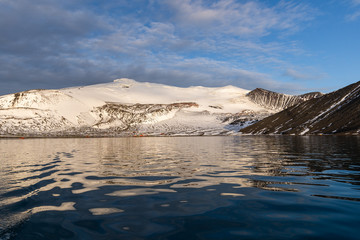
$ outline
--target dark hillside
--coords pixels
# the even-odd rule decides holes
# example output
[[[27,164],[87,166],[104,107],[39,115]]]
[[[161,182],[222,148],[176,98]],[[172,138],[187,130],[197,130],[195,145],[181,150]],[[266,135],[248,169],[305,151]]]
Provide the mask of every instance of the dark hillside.
[[[266,118],[255,124],[241,130],[242,133],[261,134],[297,134],[301,135],[306,134],[340,134],[349,133],[358,134],[360,129],[360,82],[358,82],[318,98],[314,98],[286,109],[278,113]]]
[[[248,93],[247,96],[251,101],[264,107],[269,109],[278,110],[282,110],[302,102],[306,101],[310,99],[319,97],[323,95],[322,93],[318,92],[314,92],[301,95],[298,96],[294,95],[288,95],[275,92],[267,90],[260,88],[256,88],[256,89]]]

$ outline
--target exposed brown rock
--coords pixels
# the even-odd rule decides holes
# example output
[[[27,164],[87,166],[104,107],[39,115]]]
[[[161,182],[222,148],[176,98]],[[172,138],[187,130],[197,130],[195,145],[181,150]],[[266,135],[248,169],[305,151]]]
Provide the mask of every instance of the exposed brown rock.
[[[108,124],[117,121],[118,129],[122,131],[128,129],[134,125],[151,119],[156,116],[160,116],[168,113],[173,110],[179,110],[185,108],[196,107],[200,106],[196,103],[192,102],[181,102],[183,103],[160,104],[128,104],[112,103],[108,103],[92,111],[101,118],[93,126],[100,126],[104,124]]]

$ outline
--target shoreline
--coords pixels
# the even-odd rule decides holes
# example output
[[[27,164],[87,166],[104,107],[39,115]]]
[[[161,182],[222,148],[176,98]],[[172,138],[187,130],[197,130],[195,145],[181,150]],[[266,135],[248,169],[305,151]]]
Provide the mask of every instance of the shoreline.
[[[348,136],[356,137],[360,137],[360,134],[356,133],[352,133],[330,134],[308,134],[304,135],[288,134],[243,134],[239,133],[237,134],[215,134],[211,135],[203,134],[159,134],[150,135],[152,134],[130,135],[70,135],[72,134],[66,135],[0,135],[0,139],[35,139],[52,138],[56,139],[57,138],[61,139],[68,138],[139,138],[160,137],[214,137],[237,136],[288,136],[297,137],[322,136],[326,137],[331,136],[343,136],[350,137]]]

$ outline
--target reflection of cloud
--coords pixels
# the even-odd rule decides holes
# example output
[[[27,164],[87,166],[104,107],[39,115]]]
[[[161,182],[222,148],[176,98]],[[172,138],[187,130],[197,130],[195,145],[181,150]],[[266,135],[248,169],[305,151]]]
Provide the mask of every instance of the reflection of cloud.
[[[59,206],[44,206],[34,207],[31,211],[32,214],[41,213],[39,212],[56,211],[76,211],[75,207],[74,209],[75,202],[64,202]]]
[[[92,215],[98,216],[99,215],[106,215],[111,214],[124,212],[124,210],[116,208],[92,208],[88,210],[92,213]]]
[[[171,189],[163,189],[145,188],[133,188],[135,189],[122,190],[107,194],[106,195],[110,196],[127,197],[132,196],[149,195],[163,193],[163,192],[168,193],[175,193],[177,192]]]
[[[146,238],[171,231],[173,227],[180,229],[185,219],[216,219],[216,224],[232,216],[244,216],[242,226],[257,226],[269,212],[269,205],[283,207],[284,199],[291,204],[290,210],[285,209],[284,215],[298,214],[298,208],[310,209],[318,217],[319,204],[309,205],[309,201],[314,202],[316,197],[327,197],[344,200],[355,201],[359,200],[357,191],[352,191],[358,182],[358,154],[360,147],[360,140],[355,137],[284,136],[239,136],[233,137],[130,138],[60,139],[0,139],[1,171],[1,202],[4,211],[0,211],[0,224],[5,224],[6,228],[22,223],[19,233],[21,239],[34,239],[38,234],[60,229],[83,236],[99,229],[118,237],[119,231],[126,230],[136,230],[136,237]],[[282,235],[284,225],[279,223],[275,216],[275,225],[268,227],[272,232],[277,225]],[[229,225],[229,221],[224,221],[215,231]],[[277,191],[296,192],[296,194],[276,194]],[[18,213],[30,217],[27,221],[21,222],[22,217]],[[72,192],[77,189],[89,189],[76,194]],[[134,238],[135,235],[124,235],[124,239]],[[328,219],[328,212],[322,210],[324,218]],[[307,220],[309,216],[307,211],[303,216]]]
[[[239,197],[246,196],[244,194],[232,193],[222,193],[219,195],[224,196]]]

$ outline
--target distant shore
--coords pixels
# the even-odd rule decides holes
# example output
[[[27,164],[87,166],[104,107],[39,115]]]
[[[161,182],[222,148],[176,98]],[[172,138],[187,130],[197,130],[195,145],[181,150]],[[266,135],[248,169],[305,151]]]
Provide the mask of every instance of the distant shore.
[[[360,136],[360,134],[356,133],[348,133],[326,134],[308,134],[304,135],[286,134],[245,134],[241,133],[223,134],[206,134],[202,133],[196,134],[189,134],[176,133],[172,134],[143,134],[137,135],[127,134],[105,135],[107,134],[91,135],[72,134],[60,135],[0,135],[0,139],[25,139],[48,138],[130,138],[153,137],[200,137],[205,136],[203,137],[216,136]]]

